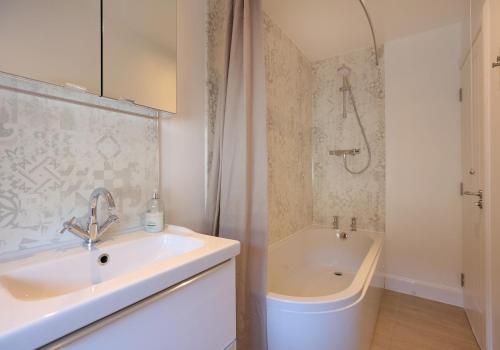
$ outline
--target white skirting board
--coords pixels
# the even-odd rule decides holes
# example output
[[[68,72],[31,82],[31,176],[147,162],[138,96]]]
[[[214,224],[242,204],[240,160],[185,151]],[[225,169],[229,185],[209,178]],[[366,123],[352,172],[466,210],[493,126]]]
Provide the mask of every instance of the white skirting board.
[[[237,350],[237,343],[235,339],[232,343],[227,346],[224,350]]]
[[[421,281],[394,275],[386,274],[385,288],[393,291],[411,295],[444,303],[463,307],[463,293],[461,288],[455,288],[443,285]]]

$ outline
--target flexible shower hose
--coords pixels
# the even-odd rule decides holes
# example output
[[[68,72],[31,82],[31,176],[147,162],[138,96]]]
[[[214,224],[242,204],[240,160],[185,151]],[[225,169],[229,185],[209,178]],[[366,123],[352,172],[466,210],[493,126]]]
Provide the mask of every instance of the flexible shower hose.
[[[355,175],[363,173],[367,170],[371,163],[372,156],[370,146],[366,135],[365,130],[360,119],[355,100],[350,83],[347,77],[345,77],[348,83],[349,89],[348,87],[350,97],[356,117],[359,126],[367,148],[368,159],[366,164],[360,171],[356,171],[349,169],[347,162],[347,156],[344,152],[343,158],[344,166],[346,170],[350,173]]]

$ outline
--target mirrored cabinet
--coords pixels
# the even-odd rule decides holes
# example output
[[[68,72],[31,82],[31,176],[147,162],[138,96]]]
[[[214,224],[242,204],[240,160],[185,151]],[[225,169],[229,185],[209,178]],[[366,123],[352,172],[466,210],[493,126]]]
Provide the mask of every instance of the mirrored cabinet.
[[[161,110],[172,112],[176,112],[176,47],[177,43],[176,28],[176,0],[103,0],[103,95],[110,98],[130,100],[137,104],[151,107]]]
[[[100,95],[100,0],[0,0],[0,71],[37,80],[60,85],[73,84],[84,88],[89,92]]]
[[[11,74],[63,86],[78,86],[94,94],[172,113],[176,112],[177,0],[0,0],[0,72]]]

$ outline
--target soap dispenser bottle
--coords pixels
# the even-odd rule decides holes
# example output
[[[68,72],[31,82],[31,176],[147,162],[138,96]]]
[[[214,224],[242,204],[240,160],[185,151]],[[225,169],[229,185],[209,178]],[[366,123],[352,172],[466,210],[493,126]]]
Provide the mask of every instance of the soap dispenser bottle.
[[[158,192],[154,192],[153,196],[148,203],[147,210],[145,214],[144,227],[145,231],[150,232],[159,232],[163,231],[164,227],[164,213],[163,204],[159,196]]]

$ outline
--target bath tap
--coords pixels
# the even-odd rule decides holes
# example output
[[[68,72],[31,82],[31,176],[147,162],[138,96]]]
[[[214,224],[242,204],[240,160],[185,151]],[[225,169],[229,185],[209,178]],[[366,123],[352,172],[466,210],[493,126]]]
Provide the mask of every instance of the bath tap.
[[[343,240],[347,239],[349,235],[345,232],[341,231],[339,227],[339,217],[337,216],[333,216],[332,228],[336,231],[336,237],[339,239]]]
[[[338,230],[339,228],[338,216],[333,216],[332,228],[335,230]]]
[[[356,217],[352,217],[351,222],[351,231],[353,232],[357,231],[357,222]]]
[[[97,188],[92,193],[89,200],[89,218],[85,229],[78,225],[75,217],[64,223],[61,231],[60,232],[62,235],[66,230],[84,240],[88,247],[90,249],[94,243],[99,241],[101,236],[115,223],[119,223],[119,217],[114,214],[115,204],[114,200],[110,192],[104,188]],[[108,210],[110,211],[110,215],[102,225],[97,224],[97,206],[99,197],[103,195],[107,202]]]

